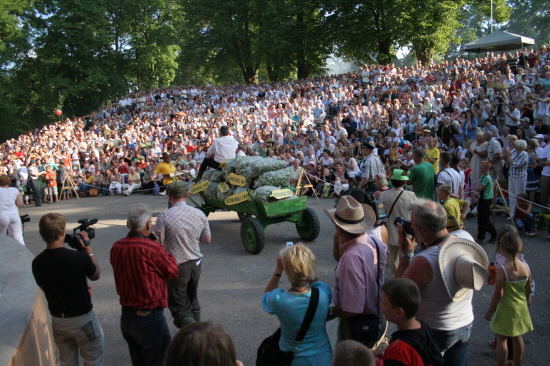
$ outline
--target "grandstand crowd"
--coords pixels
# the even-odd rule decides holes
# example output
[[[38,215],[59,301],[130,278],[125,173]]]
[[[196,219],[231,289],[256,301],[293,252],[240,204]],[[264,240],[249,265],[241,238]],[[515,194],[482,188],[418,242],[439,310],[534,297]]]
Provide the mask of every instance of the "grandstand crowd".
[[[372,142],[376,148],[374,152],[388,167],[397,165],[407,169],[413,166],[412,150],[418,147],[457,154],[467,197],[470,185],[479,178],[479,163],[487,159],[492,165],[491,176],[505,186],[508,170],[503,158],[507,151],[515,158],[515,140],[526,140],[527,164],[520,174],[525,181],[522,191],[514,190],[513,194],[528,193],[531,201],[542,183],[541,200],[547,205],[550,179],[550,167],[543,171],[549,150],[545,148],[550,128],[550,76],[549,51],[543,46],[538,50],[527,50],[484,57],[470,61],[459,59],[438,64],[408,66],[400,68],[393,65],[366,65],[356,72],[285,82],[172,87],[132,93],[84,117],[69,118],[6,141],[0,146],[1,170],[10,176],[13,186],[24,192],[24,204],[54,203],[70,197],[70,191],[62,187],[65,178],[71,178],[82,194],[111,194],[154,193],[156,184],[163,193],[163,178],[154,171],[163,153],[167,153],[180,172],[192,178],[222,125],[229,127],[243,154],[288,160],[290,166],[298,158],[318,182],[334,182],[337,162],[348,175],[350,185],[354,186],[354,178],[360,174],[361,143]],[[438,172],[440,166],[436,161],[433,168]],[[494,140],[501,147],[490,147]]]

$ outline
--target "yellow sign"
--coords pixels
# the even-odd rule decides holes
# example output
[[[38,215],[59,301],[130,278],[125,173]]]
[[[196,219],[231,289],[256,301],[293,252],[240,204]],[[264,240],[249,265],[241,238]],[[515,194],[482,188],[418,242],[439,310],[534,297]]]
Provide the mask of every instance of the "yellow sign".
[[[232,205],[246,201],[250,198],[249,197],[248,191],[244,191],[244,192],[239,193],[231,196],[225,199],[224,203],[227,205]]]
[[[219,182],[218,189],[221,191],[219,192],[225,193],[229,191],[229,187],[226,182],[221,182],[220,184]]]
[[[279,200],[285,198],[291,197],[294,193],[292,190],[288,189],[278,189],[280,190],[276,190],[272,191],[272,196],[275,198]]]
[[[191,189],[191,194],[195,194],[200,192],[204,190],[209,187],[211,181],[205,180],[193,185]]]
[[[242,187],[246,185],[246,178],[243,176],[232,173],[228,176],[228,178],[229,182],[234,185]]]

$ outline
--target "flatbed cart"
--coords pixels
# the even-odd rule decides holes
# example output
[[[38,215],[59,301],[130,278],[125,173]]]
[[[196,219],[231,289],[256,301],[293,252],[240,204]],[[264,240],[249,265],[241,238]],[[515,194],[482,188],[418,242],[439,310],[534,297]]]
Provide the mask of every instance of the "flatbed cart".
[[[320,224],[318,216],[313,209],[306,207],[307,203],[307,197],[302,197],[286,200],[282,200],[266,203],[262,203],[256,202],[252,196],[252,192],[249,188],[247,191],[250,199],[239,203],[228,205],[224,201],[207,197],[201,192],[199,193],[205,204],[200,205],[190,197],[189,198],[195,205],[199,209],[204,212],[206,216],[215,211],[220,210],[237,212],[241,224],[240,233],[242,242],[245,249],[248,253],[257,254],[263,250],[265,242],[264,230],[270,225],[286,222],[291,222],[295,223],[296,229],[301,239],[305,241],[313,241],[318,237],[320,230]]]

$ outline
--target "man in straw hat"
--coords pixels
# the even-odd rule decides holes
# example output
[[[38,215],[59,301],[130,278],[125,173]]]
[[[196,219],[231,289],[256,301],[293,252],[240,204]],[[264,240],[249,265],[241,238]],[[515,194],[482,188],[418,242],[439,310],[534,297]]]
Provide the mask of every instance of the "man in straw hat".
[[[473,289],[480,290],[487,275],[488,259],[484,250],[474,242],[470,234],[462,230],[455,231],[451,234],[446,230],[447,214],[441,205],[433,201],[420,199],[410,204],[408,208],[411,212],[411,228],[415,231],[412,239],[403,233],[403,226],[398,223],[399,243],[402,252],[396,277],[408,278],[414,281],[420,289],[422,298],[416,318],[426,322],[431,329],[444,356],[444,366],[467,366],[467,348],[474,316],[472,307]],[[413,258],[415,242],[420,243],[424,249]]]
[[[386,262],[386,246],[377,236],[365,234],[373,225],[375,221],[375,214],[371,207],[360,203],[350,196],[343,196],[339,201],[336,209],[323,210],[335,225],[336,229],[333,252],[334,258],[339,262],[335,270],[334,300],[335,306],[329,310],[329,317],[336,317],[340,319],[338,330],[338,340],[352,339],[360,342],[371,348],[375,347],[384,336],[387,323],[381,314],[379,306],[381,295],[381,288],[384,282],[384,270]],[[371,325],[371,332],[363,331]]]

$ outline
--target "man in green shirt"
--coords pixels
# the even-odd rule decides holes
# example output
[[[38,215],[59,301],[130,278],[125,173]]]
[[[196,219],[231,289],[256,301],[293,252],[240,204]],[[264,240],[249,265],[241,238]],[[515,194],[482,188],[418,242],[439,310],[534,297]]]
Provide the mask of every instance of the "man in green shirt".
[[[433,200],[434,198],[434,180],[435,172],[432,164],[424,161],[424,151],[419,148],[415,148],[412,155],[415,165],[411,170],[409,178],[409,184],[413,185],[413,190],[417,197]]]
[[[497,236],[497,232],[490,220],[490,208],[494,196],[493,187],[493,182],[491,177],[489,174],[491,168],[491,164],[487,161],[480,162],[480,170],[481,176],[478,185],[475,189],[479,193],[478,202],[478,234],[477,241],[479,244],[490,243],[495,243]],[[485,239],[486,232],[490,233],[491,237],[487,242]]]

